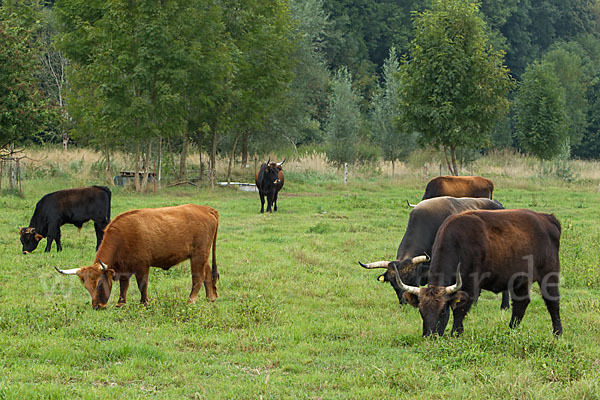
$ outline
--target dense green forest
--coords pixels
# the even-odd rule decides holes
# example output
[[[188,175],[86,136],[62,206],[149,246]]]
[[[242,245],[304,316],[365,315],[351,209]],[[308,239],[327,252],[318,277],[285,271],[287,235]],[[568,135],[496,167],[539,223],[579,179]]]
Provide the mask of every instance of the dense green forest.
[[[495,148],[515,148],[541,158],[600,158],[600,3],[596,0],[485,0],[479,3],[468,0],[231,0],[167,0],[159,2],[89,0],[27,1],[0,2],[0,145],[4,159],[15,159],[15,149],[28,144],[51,143],[92,147],[104,153],[107,175],[111,172],[111,154],[118,150],[131,154],[136,169],[148,170],[158,158],[176,157],[185,176],[186,155],[195,150],[209,155],[207,171],[215,178],[215,157],[231,157],[245,164],[252,155],[289,154],[308,148],[324,151],[332,164],[367,163],[378,160],[401,161],[419,146],[441,149],[450,170],[456,173],[456,162]]]

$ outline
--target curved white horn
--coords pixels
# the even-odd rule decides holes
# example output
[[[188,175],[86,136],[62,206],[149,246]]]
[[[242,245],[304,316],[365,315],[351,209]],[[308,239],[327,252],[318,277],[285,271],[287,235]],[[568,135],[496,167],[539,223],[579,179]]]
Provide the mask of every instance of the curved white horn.
[[[403,290],[410,293],[417,295],[421,294],[420,293],[420,288],[418,287],[405,285],[401,280],[399,277],[399,274],[395,264],[393,264],[393,265],[395,272],[395,277],[397,285]]]
[[[283,158],[285,159],[281,162],[276,164],[278,165],[276,166],[280,166],[283,165],[286,160],[286,158]]]
[[[77,274],[77,273],[80,269],[81,268],[77,268],[66,270],[62,270],[55,266],[54,268],[60,273],[62,274],[69,275],[73,275]]]
[[[418,264],[430,261],[430,258],[426,255],[421,255],[423,256],[418,256],[411,259],[413,260],[411,260],[413,264]]]
[[[414,205],[408,202],[410,201],[406,200],[407,205],[412,208],[416,207],[416,205]]]
[[[99,258],[98,260],[101,266],[101,268],[103,271],[108,269],[108,266],[103,263]]]
[[[459,262],[457,267],[456,276],[456,283],[453,285],[449,286],[445,288],[446,292],[446,294],[451,294],[457,292],[462,286],[462,279],[460,273],[460,262]]]
[[[359,261],[359,263],[363,268],[370,269],[383,268],[387,268],[389,263],[388,261],[380,261],[367,264],[363,264],[363,263]]]

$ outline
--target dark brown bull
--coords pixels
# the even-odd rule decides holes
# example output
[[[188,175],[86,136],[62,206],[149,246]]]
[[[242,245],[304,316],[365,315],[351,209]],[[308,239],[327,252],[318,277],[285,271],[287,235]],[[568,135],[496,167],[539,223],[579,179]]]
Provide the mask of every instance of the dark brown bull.
[[[560,222],[552,215],[521,209],[520,210],[468,211],[449,217],[439,229],[433,249],[428,286],[422,288],[406,285],[397,277],[397,283],[405,292],[404,296],[411,305],[419,308],[423,322],[423,336],[435,333],[442,336],[449,320],[449,309],[453,311],[453,320],[452,334],[460,335],[463,331],[463,320],[482,289],[497,293],[506,290],[510,292],[512,300],[512,315],[509,326],[514,329],[520,323],[530,301],[529,289],[532,282],[538,282],[543,299],[550,314],[555,335],[561,335],[562,329],[559,312],[559,292],[558,288],[560,264],[558,255],[561,230]]]
[[[42,239],[47,237],[46,252],[50,252],[53,240],[56,242],[57,251],[62,251],[60,227],[65,224],[72,224],[81,229],[85,222],[93,219],[97,242],[96,249],[98,249],[103,237],[103,232],[110,220],[111,202],[111,192],[107,187],[101,186],[67,189],[47,194],[38,201],[35,210],[28,227],[21,228],[19,232],[23,254],[27,254],[35,250]]]
[[[424,254],[431,254],[437,231],[447,217],[469,210],[483,209],[488,210],[495,210],[504,208],[500,202],[494,200],[479,198],[458,198],[445,196],[422,201],[411,211],[407,227],[397,251],[396,261],[380,261],[364,264],[359,262],[360,265],[368,269],[383,268],[387,271],[378,277],[379,282],[389,282],[394,289],[401,303],[405,303],[403,296],[404,291],[396,284],[396,270],[400,272],[400,278],[406,285],[423,285],[427,283],[428,269],[423,263],[427,263],[430,259]],[[508,293],[503,291],[501,309],[509,309]]]
[[[106,307],[111,292],[113,280],[120,280],[120,295],[117,306],[125,305],[130,277],[135,274],[143,305],[148,302],[147,291],[149,268],[153,266],[167,270],[172,266],[189,259],[191,263],[192,287],[188,302],[195,303],[199,289],[204,283],[207,299],[213,302],[217,297],[216,284],[219,278],[216,261],[216,243],[219,220],[219,213],[211,207],[189,204],[180,206],[151,209],[131,210],[118,215],[105,229],[105,235],[92,265],[63,271],[55,267],[60,273],[78,276],[92,297],[92,306],[96,309],[102,309]],[[212,271],[208,263],[212,245]]]
[[[261,213],[264,213],[265,196],[267,199],[267,212],[277,211],[277,203],[278,193],[284,185],[284,176],[282,166],[285,162],[285,158],[281,163],[270,162],[270,158],[267,163],[263,163],[255,176],[256,187],[257,187],[261,201]]]
[[[494,187],[492,180],[477,176],[440,176],[430,180],[427,185],[422,200],[431,198],[444,196],[461,197],[488,198],[492,199]]]

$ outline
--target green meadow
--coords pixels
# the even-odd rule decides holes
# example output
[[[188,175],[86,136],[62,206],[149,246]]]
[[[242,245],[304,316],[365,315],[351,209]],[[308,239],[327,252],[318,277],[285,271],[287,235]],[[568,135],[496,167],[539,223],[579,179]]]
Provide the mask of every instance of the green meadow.
[[[210,189],[180,186],[160,190],[157,194],[135,194],[130,188],[112,188],[112,216],[129,209],[194,203],[212,206],[221,213],[216,255],[220,274],[218,301],[187,304],[191,283],[189,261],[165,271],[152,268],[149,281],[149,306],[140,305],[137,287],[132,279],[126,307],[115,308],[119,287],[115,285],[106,311],[92,310],[89,296],[77,278],[58,274],[53,267],[72,268],[90,264],[94,259],[95,237],[92,223],[87,223],[80,232],[70,224],[62,227],[63,252],[44,253],[45,239],[34,253],[22,256],[17,228],[27,225],[37,201],[48,192],[82,184],[66,177],[24,180],[24,198],[5,193],[0,198],[0,399],[156,399],[396,399],[400,398],[437,399],[471,398],[484,399],[595,399],[600,397],[600,197],[596,185],[568,184],[550,180],[499,180],[494,195],[507,208],[526,208],[555,214],[562,224],[561,257],[561,307],[564,335],[556,340],[552,335],[550,319],[536,285],[523,322],[517,330],[509,330],[510,311],[500,311],[500,296],[486,291],[466,318],[463,337],[421,338],[421,317],[415,308],[399,305],[391,285],[376,281],[380,272],[363,270],[357,263],[394,258],[408,220],[407,199],[414,203],[422,196],[425,179],[390,179],[379,176],[352,179],[346,186],[338,175],[287,173],[277,213],[261,215],[258,195],[229,188]]]

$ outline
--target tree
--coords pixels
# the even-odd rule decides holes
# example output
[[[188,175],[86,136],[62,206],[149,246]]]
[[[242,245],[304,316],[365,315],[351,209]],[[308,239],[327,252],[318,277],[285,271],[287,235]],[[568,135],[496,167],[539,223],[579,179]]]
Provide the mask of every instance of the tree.
[[[357,159],[359,134],[361,129],[362,122],[362,118],[359,105],[360,99],[358,95],[352,90],[352,77],[346,68],[342,67],[335,74],[332,80],[332,90],[329,115],[325,128],[327,137],[327,156],[329,160],[339,166],[345,163],[354,163]]]
[[[571,146],[577,146],[581,142],[588,124],[587,117],[589,106],[586,94],[586,89],[591,83],[591,77],[585,73],[581,55],[585,51],[576,43],[563,43],[554,44],[551,50],[544,55],[543,61],[550,64],[554,68],[554,73],[560,85],[564,90],[565,96],[566,118],[569,140]]]
[[[384,160],[392,162],[392,175],[394,172],[394,162],[406,158],[414,150],[416,142],[415,136],[412,132],[408,133],[402,129],[398,121],[398,116],[400,84],[397,77],[400,67],[397,57],[396,50],[393,46],[383,66],[384,86],[381,93],[377,95],[373,101],[373,109],[371,115],[371,121],[373,133],[376,140],[380,147]]]
[[[541,62],[535,62],[527,68],[523,76],[523,80],[518,89],[515,105],[516,121],[516,136],[523,149],[542,160],[549,160],[558,155],[568,138],[566,108],[564,91],[555,75],[552,64]]]
[[[18,162],[20,158],[16,156],[15,145],[28,140],[33,136],[41,132],[48,124],[54,113],[50,103],[41,90],[39,80],[36,76],[38,65],[37,53],[38,49],[34,36],[35,23],[31,22],[31,16],[36,12],[35,5],[28,8],[18,3],[15,5],[0,5],[0,158],[4,160],[10,160],[10,182],[11,190],[15,185],[15,180],[19,180],[19,171]],[[13,162],[17,162],[16,176]]]
[[[407,128],[421,133],[420,144],[444,149],[449,170],[457,176],[456,151],[460,148],[473,149],[486,144],[495,121],[508,111],[507,95],[513,84],[507,69],[503,64],[503,53],[495,50],[488,44],[484,23],[479,14],[477,4],[460,0],[434,0],[432,10],[415,13],[415,39],[411,42],[410,57],[405,59],[400,70],[402,86],[401,90],[400,113]]]

